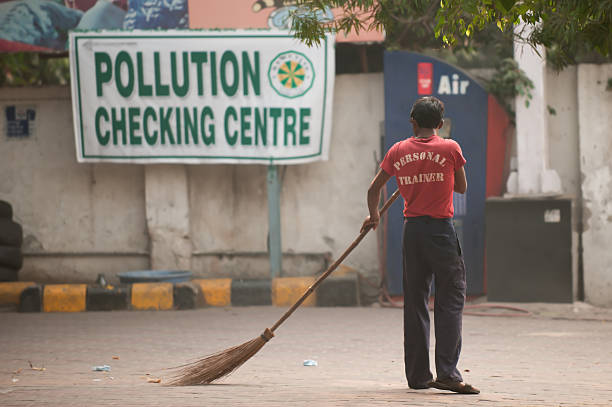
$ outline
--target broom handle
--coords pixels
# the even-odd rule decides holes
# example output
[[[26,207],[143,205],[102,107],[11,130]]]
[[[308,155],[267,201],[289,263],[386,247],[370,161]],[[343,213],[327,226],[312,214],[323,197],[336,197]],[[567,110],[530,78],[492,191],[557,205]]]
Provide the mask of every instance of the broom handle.
[[[293,305],[273,326],[270,330],[273,332],[293,313],[314,290],[319,286],[321,282],[331,274],[360,242],[371,229],[371,226],[363,230],[353,242],[332,265],[331,264],[328,268],[307,290]],[[400,195],[398,188],[394,193],[385,203],[379,212],[382,215]]]

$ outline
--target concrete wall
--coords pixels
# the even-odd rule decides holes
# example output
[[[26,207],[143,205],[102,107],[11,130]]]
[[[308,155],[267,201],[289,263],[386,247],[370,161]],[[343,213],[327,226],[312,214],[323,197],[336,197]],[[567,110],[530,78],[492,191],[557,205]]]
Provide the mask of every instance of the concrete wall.
[[[612,90],[606,88],[612,76],[612,64],[605,65],[580,65],[578,69],[578,94],[580,133],[580,160],[582,177],[583,218],[584,230],[583,234],[584,252],[585,297],[587,301],[597,305],[612,306],[612,250],[610,250],[612,238],[612,137],[610,133],[612,126]]]
[[[547,167],[555,171],[559,175],[563,195],[572,198],[572,261],[573,287],[574,299],[579,297],[579,249],[578,245],[582,228],[581,221],[582,213],[581,182],[579,148],[578,91],[577,66],[570,66],[559,73],[547,68],[546,75],[546,93],[548,132],[548,158]]]
[[[558,73],[549,69],[546,76],[547,88],[547,108],[553,109],[547,112],[548,124],[548,145],[549,151],[547,164],[560,175],[563,193],[579,200],[580,192],[579,145],[578,104],[577,66],[571,66]]]
[[[508,182],[508,195],[529,196],[534,199],[562,195],[572,199],[572,281],[574,299],[580,296],[579,247],[582,209],[579,146],[577,66],[571,66],[558,73],[546,67],[542,56],[536,54],[533,50],[520,45],[520,50],[514,54],[534,84],[533,98],[527,107],[524,96],[516,99],[517,124],[518,128],[513,140],[510,153],[518,170]]]
[[[112,283],[117,272],[153,268],[189,268],[199,277],[261,278],[270,276],[267,249],[268,218],[265,165],[161,165],[81,164],[76,163],[70,94],[68,87],[0,89],[0,198],[13,203],[16,220],[23,224],[25,262],[19,278],[47,282],[90,282],[103,272]],[[282,167],[281,207],[283,275],[313,275],[323,270],[330,260],[340,255],[355,237],[366,214],[366,190],[376,170],[374,157],[380,154],[380,123],[384,117],[383,78],[380,74],[338,75],[334,93],[333,132],[329,162]],[[36,107],[36,128],[33,136],[25,139],[8,139],[5,134],[5,106],[26,105]],[[372,235],[367,237],[348,259],[347,264],[367,274],[377,274],[376,238]]]
[[[16,220],[23,225],[25,262],[20,278],[47,282],[91,282],[102,272],[113,282],[117,272],[153,268],[188,268],[200,277],[263,278],[269,275],[267,248],[268,219],[265,165],[156,165],[76,164],[70,95],[68,87],[49,88],[0,89],[0,198],[13,203]],[[338,257],[355,237],[367,211],[365,200],[366,190],[376,170],[375,158],[380,155],[380,124],[384,117],[383,74],[338,75],[335,85],[332,142],[329,162],[281,167],[281,215],[284,276],[311,275],[322,271],[331,259]],[[578,219],[584,221],[584,279],[586,300],[594,304],[612,306],[612,253],[608,247],[612,237],[612,139],[609,135],[611,126],[612,92],[605,89],[612,74],[612,65],[583,65],[557,73],[546,71],[546,104],[556,111],[555,115],[547,114],[549,139],[547,166],[559,174],[563,193],[575,198],[574,243],[580,230]],[[37,112],[35,133],[27,139],[8,139],[5,134],[5,106],[34,106]],[[366,238],[345,263],[375,280],[378,267],[376,239],[373,234]]]
[[[611,155],[609,131],[611,106],[610,101],[612,92],[605,90],[611,75],[609,65],[589,65],[571,66],[558,73],[545,67],[542,58],[532,54],[531,66],[536,73],[533,78],[537,89],[541,87],[544,92],[531,102],[530,107],[525,107],[523,99],[517,99],[517,116],[522,116],[525,129],[532,130],[532,124],[537,120],[545,121],[539,126],[546,129],[546,138],[533,147],[532,133],[523,138],[523,151],[528,157],[518,162],[528,179],[538,173],[537,168],[547,174],[540,182],[557,173],[560,183],[560,194],[572,198],[572,262],[574,299],[579,299],[584,293],[586,301],[599,305],[612,305],[612,269],[607,265],[612,264],[608,247],[612,232],[607,215],[610,211],[612,188],[609,184],[609,159]],[[533,198],[556,193],[539,182],[541,188],[530,194]],[[521,188],[516,187],[514,193],[521,193]],[[539,107],[534,110],[533,105],[538,103]],[[522,193],[529,192],[527,188],[523,188]],[[521,149],[512,154],[520,155]]]
[[[330,259],[337,258],[357,235],[361,224],[367,213],[366,192],[375,171],[374,154],[378,156],[380,143],[380,123],[384,118],[383,74],[337,75],[335,84],[332,138],[329,161],[281,167],[281,233],[283,257],[283,276],[311,275],[324,270]],[[202,277],[221,276],[261,278],[269,275],[267,248],[268,218],[266,180],[266,167],[255,165],[219,165],[215,166],[189,166],[189,176],[191,231],[194,253],[192,261],[193,271]],[[345,263],[368,274],[377,272],[376,238],[368,236]]]
[[[25,88],[1,89],[0,94],[0,106],[2,113],[0,120],[0,198],[13,204],[15,220],[22,224],[24,232],[24,265],[20,275],[20,279],[79,282],[92,281],[98,273],[112,274],[129,268],[136,269],[148,267],[149,261],[147,254],[148,240],[145,226],[143,168],[136,166],[123,166],[106,164],[90,165],[76,164],[70,95],[68,87],[53,88]],[[33,106],[36,111],[34,135],[24,139],[8,139],[5,133],[5,107],[10,105]]]
[[[514,41],[514,57],[520,69],[522,69],[532,82],[534,87],[530,91],[531,99],[527,99],[527,95],[517,96],[515,105],[516,115],[517,181],[517,189],[511,193],[523,195],[540,195],[544,193],[560,193],[560,181],[556,185],[549,180],[551,171],[549,166],[549,142],[547,104],[547,70],[544,58],[545,50],[542,46],[534,48],[521,42]],[[532,27],[525,25],[519,25],[515,27],[515,31],[530,31]]]

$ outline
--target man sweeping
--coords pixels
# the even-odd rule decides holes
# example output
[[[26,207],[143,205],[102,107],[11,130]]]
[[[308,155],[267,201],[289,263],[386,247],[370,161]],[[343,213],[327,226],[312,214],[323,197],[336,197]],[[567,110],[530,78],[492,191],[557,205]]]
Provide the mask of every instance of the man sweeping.
[[[402,240],[404,309],[404,343],[405,371],[409,387],[413,389],[424,389],[432,387],[467,394],[478,394],[479,390],[464,382],[457,367],[462,341],[462,316],[465,299],[466,285],[465,267],[460,247],[452,221],[453,213],[453,191],[464,194],[468,186],[464,169],[466,161],[457,142],[440,138],[436,133],[443,125],[444,104],[436,97],[422,97],[415,102],[409,114],[415,136],[398,142],[390,148],[368,190],[367,198],[369,213],[362,226],[362,232],[370,227],[376,228],[380,219],[378,204],[382,188],[391,177],[395,176],[400,193],[405,202],[403,236]],[[430,371],[429,350],[430,322],[428,308],[431,282],[434,275],[435,285],[434,322],[436,340],[435,351],[436,381]]]

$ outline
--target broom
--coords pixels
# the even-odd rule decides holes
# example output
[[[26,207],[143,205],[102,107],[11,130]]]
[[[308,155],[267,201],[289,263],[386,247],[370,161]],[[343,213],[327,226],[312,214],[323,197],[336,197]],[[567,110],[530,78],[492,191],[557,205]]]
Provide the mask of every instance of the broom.
[[[252,357],[274,336],[274,332],[303,302],[320,284],[323,280],[332,273],[361,241],[372,227],[368,227],[362,231],[349,247],[342,254],[306,291],[278,321],[270,328],[266,328],[260,336],[242,344],[216,353],[189,364],[180,366],[176,377],[169,382],[170,385],[179,386],[201,385],[210,383],[231,373]],[[380,214],[384,213],[399,196],[399,190],[395,191],[380,210]]]

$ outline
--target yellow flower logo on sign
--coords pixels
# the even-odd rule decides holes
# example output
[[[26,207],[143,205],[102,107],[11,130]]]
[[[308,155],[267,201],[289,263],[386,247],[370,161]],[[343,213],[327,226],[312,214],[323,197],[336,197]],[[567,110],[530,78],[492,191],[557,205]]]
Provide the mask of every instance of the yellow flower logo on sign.
[[[315,74],[313,65],[310,61],[304,54],[294,51],[288,51],[278,54],[272,61],[269,68],[268,75],[271,85],[276,92],[281,96],[289,98],[294,98],[302,96],[311,88],[314,81]]]
[[[301,85],[305,77],[305,71],[303,67],[298,63],[294,61],[288,61],[280,67],[278,74],[278,78],[285,87],[290,88],[295,88]]]

